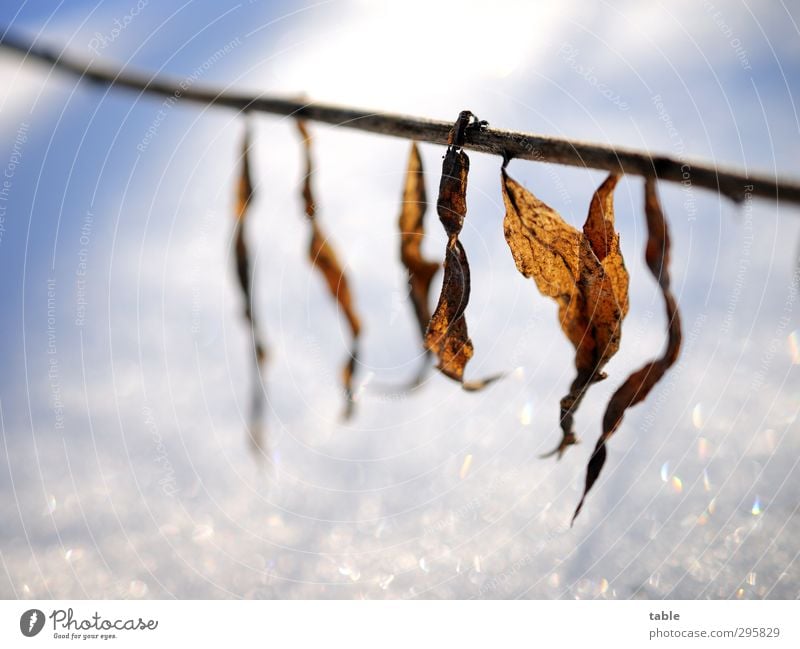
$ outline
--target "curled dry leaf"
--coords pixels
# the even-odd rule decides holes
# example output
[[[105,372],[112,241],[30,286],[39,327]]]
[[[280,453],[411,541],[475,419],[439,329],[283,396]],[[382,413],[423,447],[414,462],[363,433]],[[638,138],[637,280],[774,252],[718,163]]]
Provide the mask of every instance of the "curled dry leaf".
[[[678,358],[682,339],[680,317],[676,301],[670,289],[669,264],[670,258],[670,241],[668,227],[657,194],[654,179],[648,178],[645,182],[645,210],[648,232],[645,258],[649,269],[658,282],[663,295],[668,326],[668,340],[664,355],[650,362],[634,373],[618,388],[609,401],[603,420],[603,430],[588,465],[584,491],[573,517],[573,522],[581,510],[587,494],[598,478],[606,459],[606,443],[621,424],[626,410],[644,400],[653,388]]]
[[[360,320],[357,314],[347,278],[333,249],[316,220],[316,208],[311,183],[311,178],[313,171],[313,162],[311,156],[311,137],[302,120],[297,120],[297,126],[303,138],[306,170],[302,190],[305,212],[311,226],[311,236],[309,246],[309,258],[313,266],[320,271],[328,287],[330,294],[336,299],[348,322],[353,339],[351,351],[342,371],[342,381],[346,397],[345,418],[352,416],[354,407],[353,378],[358,356],[358,340],[361,328]]]
[[[468,262],[463,247],[457,239],[446,250],[443,285],[438,303],[426,333],[426,345],[439,359],[438,367],[446,376],[463,383],[464,368],[473,355],[474,349],[468,334],[464,311],[469,300],[470,282]]]
[[[433,278],[440,267],[439,263],[427,260],[422,255],[421,248],[424,236],[424,217],[427,205],[422,164],[417,145],[413,143],[411,149],[403,194],[403,200],[398,223],[401,241],[400,254],[402,263],[407,268],[411,302],[413,306],[421,336],[424,338],[430,318],[429,299],[430,286]]]
[[[574,414],[590,385],[606,378],[603,368],[619,349],[622,322],[628,310],[628,277],[619,245],[619,237],[614,228],[613,193],[619,178],[612,173],[593,195],[583,233],[565,222],[559,214],[510,177],[503,168],[502,185],[505,206],[504,233],[518,269],[526,277],[533,277],[540,292],[558,301],[560,325],[576,350],[575,363],[577,373],[568,393],[560,402],[561,443],[548,456],[556,454],[560,457],[567,447],[578,442],[574,430]]]
[[[266,350],[252,306],[252,296],[251,273],[245,226],[250,205],[254,195],[250,163],[250,151],[251,147],[249,126],[247,126],[244,135],[241,154],[241,168],[236,190],[235,227],[235,248],[237,276],[242,293],[244,304],[244,315],[249,325],[254,347],[256,362],[254,369],[252,383],[252,394],[249,418],[248,436],[254,451],[260,454],[263,450],[263,438],[264,434],[262,421],[264,400],[259,371],[266,359]]]
[[[469,158],[461,147],[464,132],[474,115],[464,110],[456,124],[444,160],[437,204],[439,218],[448,236],[444,266],[444,279],[438,303],[428,325],[425,340],[426,347],[438,357],[438,368],[443,374],[461,383],[465,390],[478,391],[503,375],[497,375],[478,381],[464,382],[464,369],[474,352],[473,345],[468,333],[465,314],[470,292],[470,271],[466,254],[458,238],[466,215],[466,195],[469,166]]]
[[[265,359],[266,355],[265,347],[262,341],[252,308],[252,292],[249,253],[246,238],[246,231],[245,226],[250,204],[254,195],[249,158],[250,144],[249,128],[245,133],[242,147],[241,170],[237,185],[237,196],[235,216],[235,246],[237,275],[244,300],[244,314],[250,326],[253,339],[257,362],[260,366]]]
[[[424,220],[427,204],[422,163],[416,141],[411,148],[403,192],[402,204],[398,224],[400,235],[400,252],[401,260],[407,271],[408,276],[409,296],[413,307],[421,337],[424,342],[431,315],[429,305],[430,284],[442,264],[424,259],[421,248],[424,237]],[[428,365],[427,358],[430,352],[426,349],[424,362],[419,374],[411,384],[412,388],[417,386],[423,378],[425,370]]]

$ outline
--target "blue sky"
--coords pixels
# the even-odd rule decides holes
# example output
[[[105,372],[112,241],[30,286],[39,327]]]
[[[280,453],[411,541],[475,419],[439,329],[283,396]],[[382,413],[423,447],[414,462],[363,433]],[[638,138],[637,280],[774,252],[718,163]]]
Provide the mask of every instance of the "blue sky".
[[[688,341],[680,364],[644,405],[631,412],[609,448],[609,465],[574,529],[566,528],[607,398],[624,377],[662,349],[664,325],[659,294],[643,263],[642,183],[624,178],[616,192],[617,221],[631,278],[631,309],[608,381],[593,388],[577,418],[582,443],[557,464],[537,459],[557,438],[557,403],[572,378],[572,351],[557,326],[554,307],[517,273],[502,234],[498,158],[472,153],[467,224],[462,238],[474,272],[468,319],[476,351],[468,375],[523,368],[483,394],[465,394],[434,374],[418,393],[388,400],[375,385],[410,377],[419,362],[414,324],[406,307],[394,228],[408,143],[337,128],[314,127],[320,217],[350,271],[365,324],[361,404],[353,423],[339,423],[338,369],[349,344],[347,330],[305,260],[306,230],[299,203],[300,151],[292,123],[274,116],[255,117],[257,197],[251,219],[258,309],[273,356],[265,375],[271,471],[250,456],[243,434],[249,392],[248,349],[231,259],[233,185],[243,119],[230,111],[178,104],[159,119],[163,99],[94,87],[0,51],[0,163],[15,160],[0,247],[2,455],[2,512],[0,592],[5,597],[87,596],[436,597],[795,597],[800,571],[796,504],[798,375],[790,334],[799,327],[791,283],[800,238],[797,207],[760,199],[742,208],[703,190],[661,187],[674,239],[673,274]],[[800,140],[798,11],[779,2],[563,3],[547,8],[512,3],[334,2],[312,4],[249,2],[222,7],[218,3],[4,2],[0,24],[79,58],[213,84],[447,119],[467,107],[495,126],[642,148],[795,177]],[[509,172],[575,224],[580,225],[602,172],[516,161]],[[442,150],[422,144],[429,196],[434,194]],[[425,252],[439,257],[445,238],[431,211]],[[52,290],[55,322],[48,333],[48,289]]]

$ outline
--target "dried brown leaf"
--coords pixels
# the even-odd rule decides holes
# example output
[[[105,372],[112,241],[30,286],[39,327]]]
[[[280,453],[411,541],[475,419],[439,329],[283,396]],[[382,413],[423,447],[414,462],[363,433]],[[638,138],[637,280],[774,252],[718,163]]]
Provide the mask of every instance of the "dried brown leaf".
[[[606,460],[606,443],[621,424],[626,410],[644,400],[653,388],[678,358],[682,338],[680,317],[678,307],[670,288],[669,266],[670,256],[670,241],[668,227],[657,194],[655,181],[648,177],[645,182],[645,210],[648,232],[648,238],[645,255],[646,262],[651,272],[658,282],[663,295],[668,326],[668,343],[662,356],[648,363],[629,377],[611,397],[603,419],[603,432],[588,464],[584,492],[573,516],[573,522],[581,510],[587,494],[598,478]]]
[[[511,178],[503,168],[502,184],[505,207],[504,232],[519,272],[528,277],[532,277],[541,293],[556,300],[559,307],[559,319],[562,329],[576,350],[575,363],[577,374],[560,405],[561,442],[555,450],[547,455],[562,454],[568,446],[578,442],[573,428],[574,414],[590,385],[606,378],[603,368],[619,349],[621,323],[628,311],[628,276],[619,246],[619,238],[614,229],[613,192],[618,180],[617,175],[611,174],[593,195],[583,233],[566,223],[560,215]]]
[[[241,159],[241,170],[237,185],[237,195],[235,217],[235,246],[237,275],[244,300],[244,315],[250,326],[257,361],[260,366],[266,358],[266,352],[252,308],[252,297],[251,274],[248,248],[246,238],[246,222],[250,204],[254,195],[251,173],[249,155],[250,145],[249,127],[245,132],[243,140]]]
[[[297,120],[297,126],[303,138],[306,170],[302,190],[305,212],[311,226],[311,235],[309,245],[309,258],[313,266],[320,271],[328,287],[330,293],[336,300],[343,311],[350,327],[353,341],[349,356],[342,369],[342,381],[346,397],[345,418],[349,418],[353,413],[354,405],[353,394],[353,379],[358,357],[358,343],[361,327],[360,320],[355,310],[354,302],[344,270],[327,238],[323,233],[316,219],[316,209],[311,182],[313,163],[311,155],[311,137],[302,120]]]
[[[309,245],[309,258],[312,264],[321,272],[331,294],[337,301],[347,320],[354,338],[358,337],[361,327],[359,318],[355,311],[354,303],[347,279],[335,252],[316,221],[311,221],[311,237]]]
[[[479,381],[463,382],[464,369],[474,352],[472,341],[469,337],[464,313],[469,300],[470,290],[470,271],[466,254],[458,238],[467,212],[466,197],[469,159],[461,147],[460,136],[454,142],[451,135],[452,145],[448,147],[443,164],[437,206],[439,218],[448,236],[444,266],[444,277],[438,304],[429,322],[425,338],[425,346],[438,357],[438,369],[447,376],[461,383],[464,389],[470,391],[479,390],[503,376],[497,375]],[[455,128],[460,128],[462,137],[468,120],[473,118],[472,114],[465,110],[460,116]]]
[[[427,205],[422,164],[417,145],[413,142],[409,159],[403,195],[403,200],[398,223],[401,240],[400,254],[402,263],[407,268],[410,296],[421,335],[424,340],[431,315],[429,305],[430,286],[433,278],[440,267],[439,263],[427,260],[422,256],[421,247],[424,236],[424,217]]]
[[[306,171],[301,192],[303,200],[305,212],[308,218],[313,220],[316,212],[316,207],[312,192],[311,181],[311,177],[313,170],[313,161],[311,155],[311,150],[312,138],[303,120],[296,120],[297,127],[303,139],[303,148],[305,167]]]
[[[244,304],[244,314],[249,326],[254,348],[256,362],[253,368],[252,385],[252,395],[248,421],[247,434],[253,452],[259,456],[263,456],[264,433],[263,414],[265,396],[262,387],[260,370],[266,359],[266,350],[252,306],[252,294],[250,258],[246,237],[246,221],[254,194],[251,174],[250,157],[251,142],[248,124],[244,133],[241,155],[241,167],[236,189],[235,226],[235,248],[237,276],[242,293]]]
[[[461,232],[467,211],[466,196],[469,167],[469,159],[463,149],[452,146],[448,148],[444,158],[437,202],[437,213],[451,243]]]
[[[469,268],[466,255],[460,242],[456,239],[446,249],[443,284],[438,304],[426,332],[426,345],[438,358],[438,369],[448,377],[463,383],[463,375],[466,364],[472,358],[474,351],[472,342],[468,334],[464,311],[469,300],[470,284]]]

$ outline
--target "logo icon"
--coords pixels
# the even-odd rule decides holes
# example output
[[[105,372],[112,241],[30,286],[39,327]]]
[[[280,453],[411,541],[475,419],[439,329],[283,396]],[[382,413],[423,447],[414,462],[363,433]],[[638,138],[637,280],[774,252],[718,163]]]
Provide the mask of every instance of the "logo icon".
[[[41,610],[35,609],[31,609],[24,612],[20,619],[20,629],[23,635],[27,637],[32,637],[38,634],[44,626],[45,620],[45,615]]]

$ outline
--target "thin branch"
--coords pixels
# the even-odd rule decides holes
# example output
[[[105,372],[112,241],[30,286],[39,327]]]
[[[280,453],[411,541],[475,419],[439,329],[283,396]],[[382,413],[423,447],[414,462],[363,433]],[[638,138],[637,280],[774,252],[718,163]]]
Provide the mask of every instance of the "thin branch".
[[[469,130],[464,143],[465,148],[499,156],[597,169],[649,177],[713,190],[736,201],[742,201],[746,195],[759,196],[800,203],[800,182],[766,175],[758,175],[636,150],[500,129]],[[448,122],[387,113],[376,113],[347,107],[285,99],[264,95],[246,95],[208,87],[203,88],[191,86],[176,80],[142,75],[102,65],[88,64],[29,42],[7,32],[0,41],[1,46],[30,58],[50,63],[54,67],[74,74],[93,82],[210,105],[289,116],[386,135],[445,145],[452,125]]]

